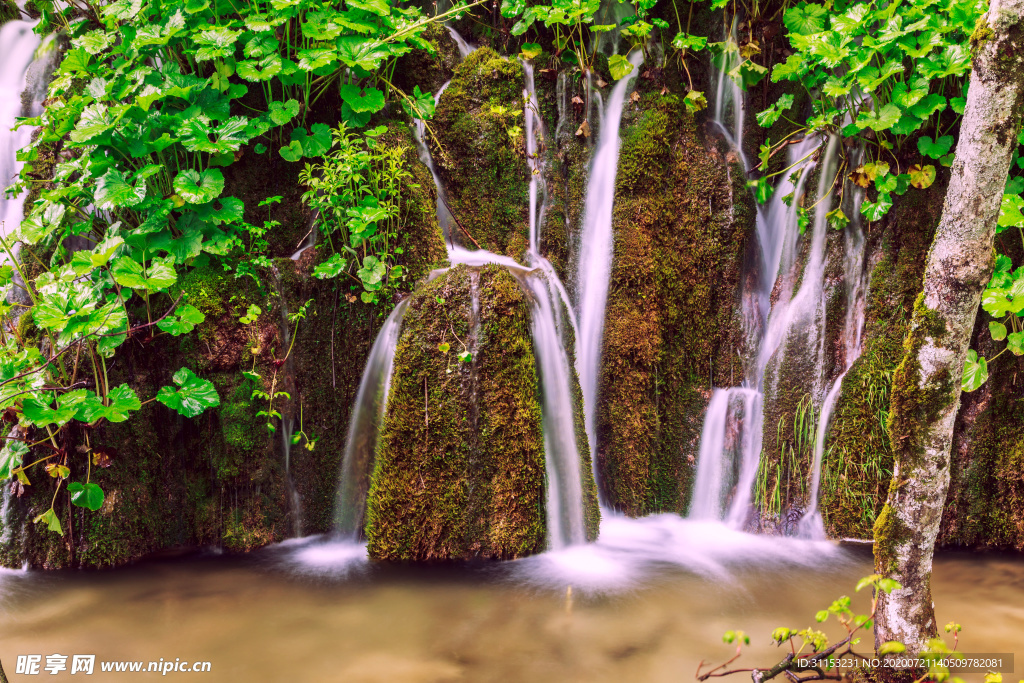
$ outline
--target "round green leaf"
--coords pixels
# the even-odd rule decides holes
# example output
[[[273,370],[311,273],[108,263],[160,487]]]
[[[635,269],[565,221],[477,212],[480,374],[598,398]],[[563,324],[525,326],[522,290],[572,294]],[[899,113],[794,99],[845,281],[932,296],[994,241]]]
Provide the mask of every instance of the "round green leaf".
[[[224,178],[222,172],[217,169],[209,169],[199,172],[189,169],[178,173],[173,182],[174,188],[179,195],[188,202],[194,204],[204,204],[211,201],[220,195],[224,187]]]
[[[68,485],[68,490],[71,494],[71,502],[76,506],[86,508],[92,511],[97,511],[102,507],[105,497],[103,490],[96,483],[91,483],[83,484],[79,482],[73,482]]]

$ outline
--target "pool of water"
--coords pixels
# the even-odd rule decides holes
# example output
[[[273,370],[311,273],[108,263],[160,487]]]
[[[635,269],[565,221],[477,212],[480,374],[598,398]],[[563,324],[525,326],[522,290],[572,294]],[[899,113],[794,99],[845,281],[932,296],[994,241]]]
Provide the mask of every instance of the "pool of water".
[[[700,660],[720,662],[733,652],[720,638],[727,629],[743,629],[754,639],[741,663],[767,667],[780,656],[767,637],[773,628],[810,626],[815,612],[843,593],[854,595],[855,606],[867,611],[868,596],[851,593],[858,578],[872,572],[870,555],[866,548],[738,534],[719,525],[687,522],[671,515],[638,520],[606,519],[599,543],[516,562],[452,566],[379,566],[366,561],[363,547],[316,538],[292,541],[243,557],[207,553],[174,559],[152,560],[119,570],[80,572],[4,572],[0,576],[0,658],[12,682],[41,679],[13,674],[17,654],[96,654],[98,661],[210,661],[212,671],[202,674],[168,673],[167,678],[213,681],[478,682],[503,681],[691,681]],[[934,593],[940,625],[954,619],[964,626],[960,650],[967,652],[1012,652],[1024,643],[1024,557],[1018,555],[946,553],[935,561]],[[98,665],[90,680],[156,680],[161,674],[102,673]],[[67,672],[54,676],[42,672],[45,681],[70,677]]]

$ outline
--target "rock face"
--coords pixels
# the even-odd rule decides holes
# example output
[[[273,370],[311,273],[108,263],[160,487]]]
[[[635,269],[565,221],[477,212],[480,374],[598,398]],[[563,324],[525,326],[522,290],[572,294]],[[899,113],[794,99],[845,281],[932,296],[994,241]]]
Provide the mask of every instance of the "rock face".
[[[529,202],[528,191],[530,172],[526,162],[523,122],[523,68],[518,62],[501,57],[489,48],[481,48],[468,55],[456,68],[453,78],[441,96],[429,128],[436,137],[432,146],[434,163],[445,184],[449,207],[462,229],[454,226],[451,237],[459,244],[471,249],[478,247],[517,258],[524,252],[528,243]]]
[[[460,265],[412,294],[397,349],[389,399],[368,498],[366,530],[371,558],[395,560],[510,559],[542,551],[547,544],[545,513],[545,457],[538,373],[530,330],[530,302],[518,282],[505,269],[495,266],[473,270]],[[596,497],[588,466],[583,481],[591,514],[590,537],[596,536]],[[459,360],[460,351],[473,354],[470,360]],[[581,449],[581,460],[586,458],[585,444]]]
[[[598,478],[610,504],[632,516],[661,511],[686,512],[691,491],[702,421],[712,386],[736,386],[744,379],[738,351],[742,344],[737,305],[742,265],[748,248],[753,246],[755,212],[738,163],[725,159],[701,133],[678,97],[653,92],[626,107],[614,213],[614,258],[606,317],[598,418]]]

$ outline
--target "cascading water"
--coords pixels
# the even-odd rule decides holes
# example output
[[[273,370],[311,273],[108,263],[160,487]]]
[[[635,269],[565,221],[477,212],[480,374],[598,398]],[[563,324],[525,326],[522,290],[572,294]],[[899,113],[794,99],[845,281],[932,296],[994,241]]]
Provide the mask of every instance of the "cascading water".
[[[826,539],[823,519],[819,509],[820,482],[825,443],[829,422],[842,386],[843,379],[862,352],[868,278],[868,273],[865,267],[865,240],[861,224],[859,207],[864,195],[863,190],[858,188],[853,194],[853,218],[847,228],[844,241],[844,277],[847,307],[842,333],[844,369],[833,383],[823,402],[819,415],[815,439],[810,498],[805,516],[801,519],[798,532],[801,537],[812,539]]]
[[[763,401],[767,376],[774,390],[789,345],[795,345],[814,359],[809,392],[820,406],[812,472],[810,510],[800,524],[800,536],[816,539],[825,538],[817,503],[820,471],[828,423],[847,370],[860,354],[866,286],[864,263],[864,240],[859,221],[852,222],[845,236],[844,271],[847,307],[843,331],[845,368],[826,393],[825,330],[826,293],[825,289],[827,216],[831,205],[838,146],[835,137],[821,147],[818,139],[807,138],[790,146],[787,166],[798,170],[796,183],[785,173],[766,208],[757,212],[757,236],[760,249],[756,291],[744,292],[744,319],[750,348],[756,349],[755,361],[748,366],[742,388],[716,389],[705,417],[691,517],[699,519],[721,519],[737,529],[749,524],[752,488],[760,462],[764,428]],[[725,64],[718,82],[715,119],[734,148],[742,140],[743,112],[742,92],[726,75],[730,64]],[[819,172],[812,232],[803,269],[798,271],[800,220],[797,208],[805,194],[805,186],[815,166]],[[851,210],[857,215],[863,194],[855,191]],[[733,407],[739,397],[743,398],[742,419]],[[810,159],[817,152],[822,157],[818,163]],[[737,150],[746,168],[746,161],[741,149]]]
[[[637,51],[630,59],[633,69],[615,85],[601,121],[601,131],[590,173],[585,201],[585,211],[577,269],[577,294],[578,328],[576,365],[583,396],[585,423],[595,475],[597,446],[596,422],[599,378],[605,314],[613,255],[613,208],[620,142],[619,132],[623,108],[628,90],[643,61],[642,52]]]
[[[21,165],[16,159],[16,152],[29,143],[32,131],[31,127],[25,126],[16,131],[11,130],[15,125],[17,117],[39,114],[39,104],[44,93],[31,92],[31,111],[24,111],[22,93],[26,91],[29,70],[35,59],[40,43],[40,37],[32,31],[36,22],[13,20],[0,27],[0,127],[0,191],[16,179]],[[22,220],[24,194],[7,199],[0,192],[0,219],[3,223],[5,233],[17,228]]]
[[[361,379],[349,425],[335,510],[335,533],[346,540],[357,541],[361,532],[371,465],[373,461],[386,406],[397,344],[404,314],[408,304],[407,300],[397,305],[386,320],[374,342]]]

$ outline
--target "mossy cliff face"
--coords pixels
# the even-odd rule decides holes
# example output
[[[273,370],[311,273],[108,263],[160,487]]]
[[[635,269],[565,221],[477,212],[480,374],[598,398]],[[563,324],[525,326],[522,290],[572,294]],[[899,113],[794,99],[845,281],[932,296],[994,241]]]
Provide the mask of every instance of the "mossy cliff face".
[[[742,171],[721,156],[702,138],[694,121],[676,95],[658,95],[655,90],[625,109],[614,213],[614,255],[605,325],[598,425],[598,479],[611,505],[633,516],[658,511],[686,511],[695,469],[702,419],[713,386],[730,386],[742,382],[743,371],[735,352],[742,339],[735,318],[743,253],[756,225],[749,194],[742,186]]]
[[[489,48],[479,48],[459,64],[449,85],[441,96],[430,127],[436,137],[431,144],[435,166],[444,181],[450,209],[459,225],[452,228],[452,239],[469,248],[476,248],[472,239],[482,248],[518,258],[528,246],[528,189],[530,174],[526,159],[523,123],[523,69],[519,63],[499,56]]]
[[[461,265],[412,294],[396,353],[390,393],[367,503],[366,531],[371,558],[395,560],[443,560],[477,558],[516,558],[545,549],[544,445],[537,371],[530,331],[530,310],[526,295],[512,276],[502,268],[468,269]],[[461,363],[456,354],[466,349],[473,359]]]
[[[128,421],[76,433],[61,447],[76,451],[87,444],[111,458],[109,468],[93,466],[90,479],[104,489],[108,498],[99,513],[70,507],[63,492],[56,507],[66,534],[62,539],[31,520],[49,507],[56,482],[40,472],[21,497],[11,497],[0,534],[0,565],[17,567],[28,561],[33,567],[114,566],[174,547],[218,546],[233,551],[248,551],[295,534],[329,532],[349,415],[369,349],[391,303],[365,305],[343,283],[309,278],[314,261],[327,256],[307,249],[298,263],[286,257],[311,224],[290,185],[280,189],[286,199],[269,217],[282,223],[269,237],[280,257],[258,281],[211,267],[195,268],[183,277],[171,297],[181,294],[207,317],[191,334],[176,339],[166,335],[130,339],[107,364],[111,384],[129,383],[143,400],[154,396],[179,368],[187,367],[214,383],[222,404],[193,419],[183,419],[158,402],[149,403]],[[404,124],[392,124],[383,142],[406,147],[406,159],[413,176],[403,193],[402,262],[409,275],[400,288],[410,289],[447,255],[434,212],[433,185],[429,171],[418,162],[412,138]],[[268,409],[266,400],[252,398],[254,389],[269,391],[272,386],[291,395],[273,403],[286,419],[318,439],[312,452],[300,444],[291,448],[290,470],[286,472],[281,422],[272,435],[257,413]],[[282,309],[293,312],[310,300],[288,363],[281,363],[288,349],[282,329]],[[265,179],[265,168],[253,168],[249,177],[241,167],[230,181],[236,194],[243,195]],[[73,480],[85,480],[85,457],[71,457]],[[263,309],[257,321],[247,325],[238,321],[251,304]],[[240,373],[252,368],[266,380],[260,386]],[[21,327],[32,337],[31,317],[25,316]],[[153,297],[154,308],[171,304]]]
[[[962,394],[952,447],[951,479],[939,537],[941,544],[1024,549],[1024,409],[1021,398],[1021,383],[1024,378],[1024,360],[1004,352],[997,360],[989,363],[990,378],[975,392]],[[987,312],[979,311],[971,346],[980,355],[991,359],[1004,348],[1005,342],[993,341],[987,327],[993,319]],[[1024,256],[1018,236],[1009,230],[997,237],[996,252],[1008,255],[1018,264]]]
[[[925,191],[912,191],[901,197],[883,224],[870,224],[867,236],[871,272],[867,298],[863,352],[848,372],[834,410],[827,438],[821,479],[820,504],[827,531],[833,537],[871,538],[873,525],[884,504],[891,476],[893,456],[886,425],[894,372],[904,357],[904,343],[916,298],[920,290],[928,248],[940,217],[945,184],[941,181]]]
[[[188,367],[213,382],[221,398],[221,407],[192,420],[181,418],[160,403],[149,403],[128,421],[71,433],[61,447],[85,453],[87,446],[100,456],[89,477],[106,491],[106,501],[98,513],[71,507],[65,494],[58,497],[56,508],[66,534],[63,538],[30,521],[49,507],[56,482],[38,471],[22,497],[13,499],[13,535],[0,548],[0,562],[11,567],[27,561],[32,567],[112,566],[129,562],[143,555],[180,546],[215,545],[231,550],[246,551],[286,536],[288,519],[283,472],[251,398],[253,385],[239,373],[238,366],[265,368],[270,355],[264,351],[275,343],[277,331],[264,316],[246,329],[238,324],[236,309],[251,303],[267,306],[267,296],[250,280],[238,280],[209,269],[195,269],[180,284],[180,291],[208,317],[190,337],[133,338],[107,364],[109,379],[114,386],[127,382],[144,399],[154,396],[180,367]],[[70,457],[71,479],[86,480],[85,457]]]

